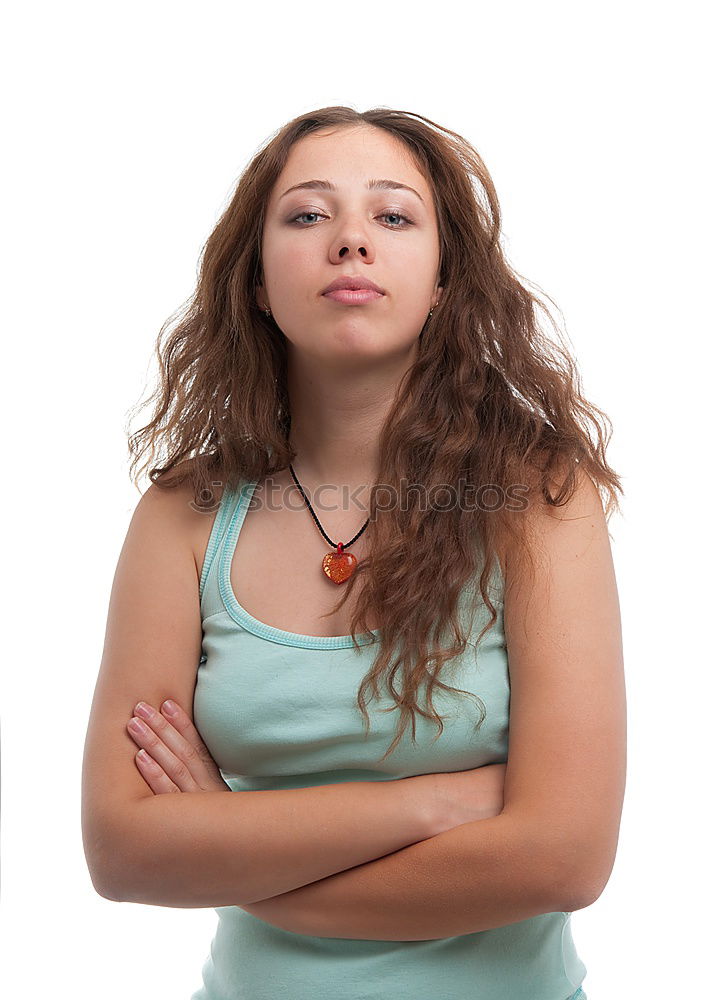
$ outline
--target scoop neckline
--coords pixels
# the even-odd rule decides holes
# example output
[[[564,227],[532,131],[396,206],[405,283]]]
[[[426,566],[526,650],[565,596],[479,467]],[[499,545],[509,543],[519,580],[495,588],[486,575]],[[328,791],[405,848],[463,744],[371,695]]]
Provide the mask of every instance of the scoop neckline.
[[[293,632],[277,628],[259,620],[249,613],[239,602],[233,590],[231,582],[231,566],[239,535],[247,510],[259,481],[246,482],[240,487],[238,500],[230,520],[221,555],[219,571],[220,592],[225,608],[234,621],[248,631],[262,638],[285,645],[306,648],[319,648],[323,649],[346,648],[354,645],[352,635],[326,636],[317,636]],[[357,643],[363,646],[381,640],[381,629],[376,629],[369,632],[357,634]],[[227,487],[222,498],[222,503],[230,501]],[[236,491],[231,491],[232,497],[236,500]]]

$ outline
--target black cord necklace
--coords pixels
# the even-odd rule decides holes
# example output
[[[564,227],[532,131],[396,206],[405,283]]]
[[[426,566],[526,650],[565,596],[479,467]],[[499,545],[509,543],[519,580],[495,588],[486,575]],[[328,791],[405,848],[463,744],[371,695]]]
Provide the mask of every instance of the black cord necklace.
[[[299,482],[290,463],[289,468],[293,479],[303,498],[316,524],[324,538],[330,545],[337,549],[337,552],[330,552],[323,557],[322,570],[329,580],[336,584],[341,584],[350,578],[357,566],[357,559],[353,554],[345,550],[358,539],[369,524],[369,517],[361,529],[350,541],[345,544],[333,542],[325,532],[309,500]]]

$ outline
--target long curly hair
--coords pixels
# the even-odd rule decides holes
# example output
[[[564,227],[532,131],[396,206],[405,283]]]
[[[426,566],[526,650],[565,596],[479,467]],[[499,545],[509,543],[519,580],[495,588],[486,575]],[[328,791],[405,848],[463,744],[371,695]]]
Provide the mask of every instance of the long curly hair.
[[[613,431],[609,417],[583,397],[577,369],[552,313],[508,262],[500,244],[500,208],[494,184],[477,150],[462,136],[418,114],[379,107],[362,112],[339,105],[301,114],[276,131],[243,170],[231,199],[203,248],[196,291],[161,327],[155,349],[162,377],[147,402],[155,404],[150,422],[128,437],[135,485],[149,464],[151,481],[167,489],[191,482],[199,506],[212,494],[212,482],[257,481],[286,469],[296,456],[289,443],[286,340],[279,326],[256,305],[255,288],[262,280],[261,244],[266,201],[295,141],[323,128],[374,126],[402,141],[433,192],[440,242],[440,301],[419,335],[418,356],[404,376],[380,435],[378,484],[393,486],[403,501],[385,506],[371,489],[367,555],[345,585],[331,615],[341,609],[361,582],[350,624],[353,643],[377,619],[382,632],[379,652],[356,697],[367,729],[366,693],[385,679],[400,715],[399,729],[384,759],[395,750],[411,718],[412,740],[416,740],[416,712],[444,727],[431,699],[434,689],[471,694],[446,684],[438,677],[445,663],[465,651],[469,636],[462,626],[461,597],[467,593],[490,610],[490,619],[474,642],[476,646],[498,618],[489,583],[503,553],[512,551],[511,575],[534,571],[534,553],[524,512],[534,503],[564,505],[575,492],[579,467],[587,473],[599,491],[607,518],[618,508],[619,477],[606,463],[605,450]],[[559,342],[543,334],[540,317],[547,318]],[[426,685],[426,709],[417,704],[420,686]],[[437,499],[448,488],[450,503]],[[162,449],[164,465],[154,464]],[[560,483],[555,496],[548,486]]]

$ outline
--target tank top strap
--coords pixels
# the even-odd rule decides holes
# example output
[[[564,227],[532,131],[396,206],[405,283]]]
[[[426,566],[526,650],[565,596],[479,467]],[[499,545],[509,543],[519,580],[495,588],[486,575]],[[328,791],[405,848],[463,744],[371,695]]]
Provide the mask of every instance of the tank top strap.
[[[241,480],[235,488],[225,484],[210,534],[204,559],[199,585],[200,604],[202,620],[224,609],[220,591],[218,574],[220,562],[219,555],[225,544],[230,524],[243,496],[243,491],[246,483]]]

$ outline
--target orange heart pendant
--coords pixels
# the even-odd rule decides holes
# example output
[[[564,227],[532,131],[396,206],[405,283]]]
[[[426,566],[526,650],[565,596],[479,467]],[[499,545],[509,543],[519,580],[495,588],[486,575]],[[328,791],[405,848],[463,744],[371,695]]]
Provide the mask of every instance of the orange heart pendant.
[[[337,553],[331,552],[326,554],[323,559],[322,566],[323,571],[328,578],[335,584],[341,584],[351,577],[357,566],[357,559],[352,553],[343,551],[343,546],[340,542],[337,547]]]

